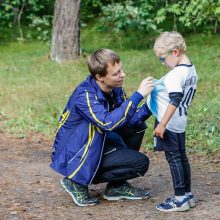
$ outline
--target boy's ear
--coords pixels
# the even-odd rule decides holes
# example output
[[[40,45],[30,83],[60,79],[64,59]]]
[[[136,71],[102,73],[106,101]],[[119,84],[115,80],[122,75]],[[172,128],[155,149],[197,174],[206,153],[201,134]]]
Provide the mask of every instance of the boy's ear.
[[[173,55],[177,56],[181,55],[180,54],[179,48],[178,50],[177,48],[173,50],[172,53]]]

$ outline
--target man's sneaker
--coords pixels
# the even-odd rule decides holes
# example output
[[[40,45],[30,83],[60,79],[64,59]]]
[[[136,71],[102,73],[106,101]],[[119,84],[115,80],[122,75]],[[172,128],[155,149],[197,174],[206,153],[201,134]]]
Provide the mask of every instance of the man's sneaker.
[[[194,195],[188,195],[187,197],[190,208],[192,208],[196,206],[195,199],[194,200]],[[169,199],[168,197],[165,201],[164,199],[164,203],[168,203],[175,197],[171,197]]]
[[[188,199],[187,197],[182,200],[184,201],[180,201],[176,200],[174,197],[170,198],[169,197],[169,202],[168,199],[164,201],[167,201],[167,202],[162,203],[157,205],[156,208],[161,211],[165,212],[180,211],[186,211],[190,209],[189,202],[188,204]]]
[[[96,198],[91,198],[89,195],[88,191],[88,187],[78,184],[72,181],[66,177],[65,178],[61,180],[61,184],[64,188],[71,196],[74,202],[79,206],[84,206],[95,205],[100,201]]]
[[[127,182],[124,183],[124,184],[119,187],[116,188],[111,186],[108,184],[105,191],[103,198],[109,200],[113,201],[114,200],[126,199],[130,200],[134,200],[147,198],[150,196],[150,192],[148,191],[136,188],[135,188]]]

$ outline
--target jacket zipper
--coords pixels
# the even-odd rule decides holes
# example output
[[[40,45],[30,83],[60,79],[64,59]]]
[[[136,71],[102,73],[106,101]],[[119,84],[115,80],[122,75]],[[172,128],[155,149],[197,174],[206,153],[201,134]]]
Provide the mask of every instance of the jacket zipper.
[[[75,157],[85,148],[85,144],[83,147],[83,148],[80,149],[77,153],[78,154],[73,155],[75,156],[71,158],[67,163],[68,164],[70,164]]]
[[[113,149],[103,154],[106,155],[115,151],[116,151],[116,148],[113,148]]]
[[[144,129],[140,131],[135,132],[137,133],[141,133],[145,131],[145,129]]]

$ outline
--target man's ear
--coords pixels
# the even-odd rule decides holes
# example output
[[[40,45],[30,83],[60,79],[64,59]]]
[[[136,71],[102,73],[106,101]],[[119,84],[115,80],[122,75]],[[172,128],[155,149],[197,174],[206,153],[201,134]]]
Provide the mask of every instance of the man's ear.
[[[96,74],[95,77],[96,80],[100,82],[103,82],[103,78],[100,74]]]

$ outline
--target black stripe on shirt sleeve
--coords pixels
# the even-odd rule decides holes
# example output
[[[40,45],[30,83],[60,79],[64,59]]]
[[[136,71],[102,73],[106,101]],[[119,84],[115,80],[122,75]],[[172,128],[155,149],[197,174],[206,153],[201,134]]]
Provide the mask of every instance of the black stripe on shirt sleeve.
[[[183,93],[179,92],[171,92],[173,93],[169,93],[170,102],[169,103],[177,107],[178,107],[183,97]]]

